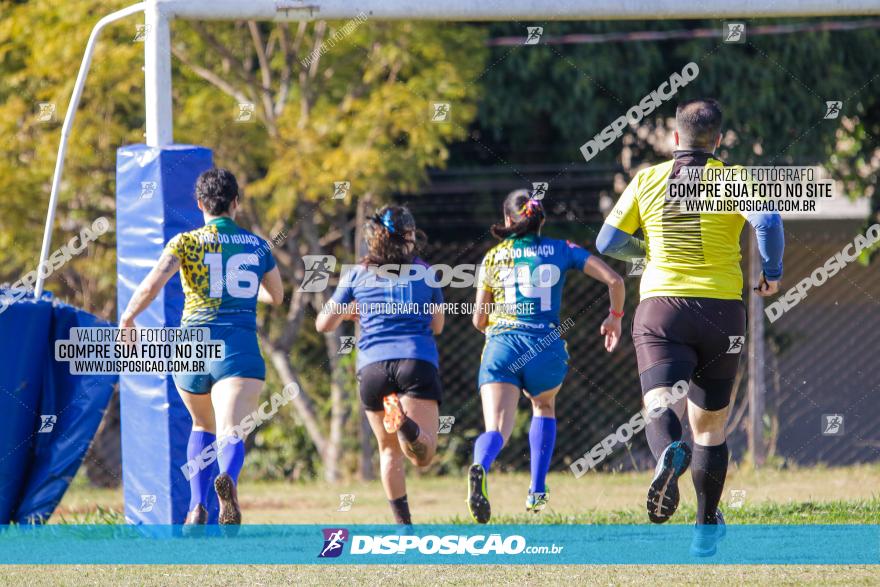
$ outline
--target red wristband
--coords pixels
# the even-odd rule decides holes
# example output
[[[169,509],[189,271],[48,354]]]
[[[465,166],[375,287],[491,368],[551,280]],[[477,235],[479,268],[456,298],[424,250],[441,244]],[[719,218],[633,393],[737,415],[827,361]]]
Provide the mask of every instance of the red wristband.
[[[623,311],[619,312],[614,311],[613,308],[609,308],[609,313],[613,316],[617,318],[621,318],[625,315]]]

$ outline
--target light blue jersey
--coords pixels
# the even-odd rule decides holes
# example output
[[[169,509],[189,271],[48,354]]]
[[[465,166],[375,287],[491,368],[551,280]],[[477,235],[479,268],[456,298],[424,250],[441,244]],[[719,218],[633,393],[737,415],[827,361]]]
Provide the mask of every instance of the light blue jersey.
[[[371,363],[396,359],[414,359],[426,361],[438,367],[438,353],[434,337],[430,327],[433,315],[430,309],[444,302],[440,286],[431,286],[423,279],[404,280],[383,278],[362,264],[344,276],[332,298],[337,304],[357,303],[361,332],[358,342],[357,366],[358,370]],[[428,267],[424,261],[417,259],[412,262]]]

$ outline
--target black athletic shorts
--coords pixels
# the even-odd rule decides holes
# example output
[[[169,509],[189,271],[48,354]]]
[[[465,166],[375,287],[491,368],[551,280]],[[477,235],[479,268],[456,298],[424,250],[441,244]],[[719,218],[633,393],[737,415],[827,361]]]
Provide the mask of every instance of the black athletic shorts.
[[[705,410],[720,410],[728,405],[741,354],[745,351],[746,311],[742,301],[704,298],[665,297],[651,297],[640,302],[635,313],[632,330],[643,394],[659,387],[671,387],[680,379],[689,382],[689,399]]]
[[[434,400],[441,404],[442,390],[438,369],[430,362],[412,359],[395,359],[368,364],[358,372],[359,390],[362,403],[367,411],[383,411],[383,397],[395,393],[421,399]]]

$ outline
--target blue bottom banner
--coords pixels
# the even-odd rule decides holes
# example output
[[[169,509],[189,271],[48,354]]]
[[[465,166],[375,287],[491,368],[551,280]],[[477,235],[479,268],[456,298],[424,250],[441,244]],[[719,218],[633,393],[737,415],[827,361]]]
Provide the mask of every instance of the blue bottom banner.
[[[880,564],[880,525],[733,525],[716,534],[684,525],[649,526],[645,525],[422,525],[409,527],[366,525],[333,526],[299,525],[187,526],[129,525],[0,526],[0,564],[647,564]]]

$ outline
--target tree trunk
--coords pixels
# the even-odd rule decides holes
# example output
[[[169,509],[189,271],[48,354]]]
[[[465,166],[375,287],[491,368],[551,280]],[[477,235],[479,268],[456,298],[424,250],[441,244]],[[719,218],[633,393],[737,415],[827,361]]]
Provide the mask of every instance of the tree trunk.
[[[345,399],[345,374],[337,353],[341,343],[340,336],[337,332],[330,332],[324,334],[331,376],[330,381],[330,387],[331,413],[329,439],[327,445],[327,454],[324,460],[325,468],[325,480],[332,483],[340,481],[342,476],[341,466],[344,432],[348,411]]]
[[[359,461],[359,476],[361,480],[367,481],[376,479],[373,463],[373,433],[363,407],[359,407],[360,424],[359,433],[360,448]],[[370,194],[365,194],[358,202],[357,206],[354,245],[356,261],[360,259],[367,253],[363,233],[363,229],[369,209],[372,205],[372,198]],[[356,325],[356,336],[360,335],[360,326],[359,321]]]
[[[314,403],[304,390],[295,370],[291,365],[290,357],[304,321],[305,309],[310,295],[294,289],[289,304],[286,320],[280,335],[271,340],[264,334],[260,335],[261,344],[283,385],[296,384],[301,391],[291,402],[317,452],[323,464],[326,460],[328,441],[317,416]],[[299,257],[308,250],[301,231],[292,229],[285,239],[285,246],[277,249],[276,254],[283,279],[295,283],[302,279],[302,272],[299,268]],[[314,204],[304,203],[297,210],[303,217],[313,218],[315,210]],[[290,237],[295,236],[295,243]]]
[[[327,441],[322,432],[316,416],[313,403],[302,389],[299,379],[289,362],[289,351],[275,347],[271,342],[263,338],[263,347],[268,353],[271,362],[279,377],[285,386],[291,383],[295,383],[299,387],[300,391],[292,401],[295,410],[302,421],[307,433],[315,446],[323,461],[326,457],[327,451]]]
[[[345,395],[345,385],[346,379],[343,366],[339,360],[338,351],[340,347],[340,335],[336,332],[329,332],[324,335],[327,356],[330,369],[330,394],[331,408],[330,429],[323,458],[326,481],[335,483],[341,479],[342,473],[340,468],[343,446],[344,431],[348,413]],[[313,222],[304,222],[303,227],[303,234],[310,254],[325,254]],[[316,311],[320,311],[329,298],[330,292],[324,291],[313,294],[312,302]],[[318,207],[314,204],[310,204],[311,211],[307,217],[314,219]],[[344,232],[344,224],[338,228]]]

